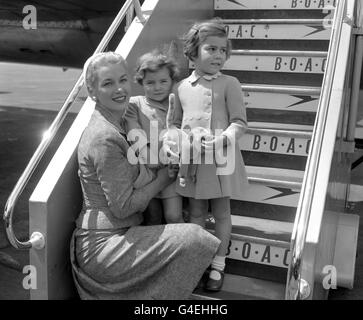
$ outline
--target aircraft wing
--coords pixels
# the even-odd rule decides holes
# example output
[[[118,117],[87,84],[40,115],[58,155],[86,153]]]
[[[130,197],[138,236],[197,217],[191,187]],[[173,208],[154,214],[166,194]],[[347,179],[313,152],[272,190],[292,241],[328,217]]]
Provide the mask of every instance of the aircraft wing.
[[[30,2],[21,0],[1,0],[0,9],[0,61],[16,62],[53,65],[58,65],[64,67],[81,67],[88,56],[92,54],[104,34],[125,1],[111,0],[54,0],[50,1],[42,0],[36,0],[31,2],[32,7],[27,7]],[[124,32],[124,24],[119,30],[109,47],[110,51],[115,48]]]

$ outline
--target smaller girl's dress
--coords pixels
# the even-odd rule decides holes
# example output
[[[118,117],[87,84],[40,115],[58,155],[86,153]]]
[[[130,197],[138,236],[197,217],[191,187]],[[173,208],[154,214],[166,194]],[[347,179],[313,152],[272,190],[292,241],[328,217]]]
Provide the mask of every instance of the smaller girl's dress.
[[[156,148],[159,152],[162,145],[161,137],[163,132],[166,128],[166,116],[168,109],[162,104],[155,101],[151,100],[144,96],[135,96],[130,98],[130,102],[124,116],[125,124],[127,132],[133,129],[141,130],[145,133],[144,137],[147,143],[150,148]],[[175,183],[172,183],[158,194],[156,197],[163,199],[178,196],[175,190]]]
[[[194,71],[189,77],[178,83],[175,90],[175,108],[173,120],[173,124],[182,129],[201,127],[211,130],[211,134],[216,135],[224,134],[232,143],[223,148],[223,156],[216,157],[216,153],[205,155],[209,160],[201,163],[196,166],[195,178],[188,176],[185,187],[181,186],[177,179],[176,192],[183,196],[198,199],[209,199],[227,197],[234,199],[239,199],[248,185],[247,175],[238,140],[247,128],[247,120],[240,82],[234,77],[219,73],[211,76],[207,75],[201,76]]]

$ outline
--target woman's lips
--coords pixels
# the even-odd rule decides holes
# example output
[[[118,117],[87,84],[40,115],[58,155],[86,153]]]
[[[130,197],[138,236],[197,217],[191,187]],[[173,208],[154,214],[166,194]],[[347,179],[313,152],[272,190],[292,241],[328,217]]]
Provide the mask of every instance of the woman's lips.
[[[112,100],[118,103],[122,103],[125,102],[126,98],[126,96],[118,96],[112,99]]]

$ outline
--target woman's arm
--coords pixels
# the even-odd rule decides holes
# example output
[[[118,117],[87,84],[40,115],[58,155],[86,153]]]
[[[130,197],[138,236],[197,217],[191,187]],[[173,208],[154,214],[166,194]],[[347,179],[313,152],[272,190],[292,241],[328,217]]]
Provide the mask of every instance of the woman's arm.
[[[140,163],[147,164],[148,158],[148,144],[149,142],[147,136],[140,123],[139,119],[139,115],[138,108],[137,104],[129,103],[128,107],[126,110],[124,117],[128,141],[132,144],[131,147],[138,155]]]
[[[144,211],[152,198],[159,192],[172,182],[176,178],[169,178],[166,168],[159,170],[156,179],[150,183],[138,189],[134,189],[135,171],[135,166],[130,164],[127,158],[127,147],[128,145],[121,135],[111,134],[106,133],[105,136],[99,138],[92,146],[92,158],[96,171],[97,175],[106,198],[110,209],[115,216],[122,219],[127,217],[135,213]]]
[[[132,143],[132,147],[134,151],[138,154],[139,162],[146,165],[150,168],[154,169],[160,167],[158,156],[159,156],[158,149],[152,150],[150,147],[150,142],[147,134],[141,124],[142,122],[140,118],[141,117],[140,113],[139,106],[131,101],[125,113],[124,118],[125,121],[128,140]],[[159,162],[153,163],[151,162],[156,160]]]

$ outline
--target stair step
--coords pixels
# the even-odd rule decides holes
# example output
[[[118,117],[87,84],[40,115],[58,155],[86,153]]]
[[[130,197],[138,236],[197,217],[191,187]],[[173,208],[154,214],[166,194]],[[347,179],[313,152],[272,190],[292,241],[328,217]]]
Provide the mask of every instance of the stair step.
[[[228,27],[228,37],[232,40],[260,39],[287,40],[329,40],[331,32],[331,19],[322,20],[324,19],[229,19],[222,22]]]
[[[278,93],[284,94],[288,94],[292,95],[293,94],[297,95],[310,96],[319,96],[321,92],[321,88],[319,87],[314,87],[285,86],[269,85],[253,84],[243,84],[242,83],[241,88],[244,92],[253,93],[251,92],[271,93],[280,94]]]
[[[237,78],[241,83],[245,84],[249,84],[258,83],[262,85],[291,86],[312,86],[321,87],[324,74],[322,73],[306,73],[278,72],[250,71],[230,70],[226,69],[222,71],[224,74],[233,76]]]
[[[233,200],[245,201],[251,203],[259,203],[269,205],[276,205],[290,207],[297,207],[298,202],[300,194],[299,189],[301,188],[301,184],[297,183],[288,183],[284,184],[284,181],[279,180],[251,178],[249,180],[250,183],[249,186],[239,198],[233,198]]]
[[[232,223],[234,230],[233,234],[233,238],[237,241],[248,241],[256,243],[265,245],[269,245],[280,248],[285,249],[290,249],[290,243],[291,235],[293,227],[293,223],[274,220],[264,219],[249,217],[232,215]]]
[[[288,128],[287,125],[279,123],[278,124],[266,122],[267,123],[258,123],[261,124],[266,124],[265,128],[261,127],[249,126],[247,130],[247,133],[253,134],[257,134],[273,136],[276,135],[280,136],[298,138],[307,139],[311,138],[312,133],[310,132],[312,131],[304,130],[293,130],[292,128]],[[299,125],[293,124],[291,125],[296,127]],[[276,125],[278,128],[273,127]]]
[[[257,129],[266,129],[275,130],[290,131],[288,130],[302,132],[303,135],[308,134],[312,132],[314,127],[309,125],[286,124],[280,123],[280,124],[264,122],[255,122],[249,121],[248,123],[250,128]]]
[[[254,197],[249,201],[237,200],[231,199],[230,203],[231,205],[231,215],[238,215],[263,219],[275,220],[289,222],[294,222],[299,196],[299,192],[284,188],[280,188],[266,187],[267,190],[274,195],[264,198],[261,196],[254,202]],[[255,191],[260,194],[259,190]]]
[[[244,97],[244,104],[246,108],[248,122],[266,122],[292,124],[305,125],[313,126],[315,122],[316,112],[318,106],[320,94],[320,88],[310,87],[291,87],[259,85],[241,85]]]
[[[265,109],[256,109],[246,108],[247,119],[250,121],[267,122],[288,124],[311,125],[315,123],[316,116],[316,112],[310,112],[294,111],[286,110],[288,111],[269,109],[271,110]]]
[[[265,50],[232,50],[230,58],[226,62],[222,70],[231,70],[235,72],[243,71],[256,72],[289,73],[312,74],[324,74],[327,58],[327,52],[323,51],[299,51]],[[194,63],[190,62],[190,68],[194,69],[195,67]]]
[[[317,111],[321,89],[318,87],[293,87],[253,84],[249,85],[245,84],[240,86],[243,92],[243,99],[247,114],[247,118],[249,122],[265,122],[291,124],[305,125],[314,126]]]
[[[227,259],[266,265],[281,268],[287,268],[290,257],[290,243],[293,223],[287,222],[232,215],[232,231],[229,249],[227,255]],[[213,218],[206,224],[207,229],[214,234],[214,227]]]
[[[289,1],[283,0],[214,0],[214,9],[217,10],[325,10],[330,10],[336,7],[336,0],[321,0],[323,1],[318,0],[314,1],[310,0],[293,0]]]
[[[246,169],[249,181],[249,185],[238,198],[232,198],[235,205],[233,211],[235,215],[244,215],[245,211],[245,205],[252,206],[258,204],[262,204],[268,207],[277,206],[289,207],[291,213],[295,214],[296,209],[298,202],[304,173],[303,171],[261,167],[246,166]],[[259,212],[258,214],[264,218],[268,218],[268,213]],[[292,219],[283,218],[286,221],[291,221]]]
[[[244,38],[243,40],[239,39],[231,39],[232,47],[235,50],[239,49],[250,50],[275,50],[298,51],[323,51],[327,52],[329,47],[329,40],[319,40],[317,39],[312,41],[308,39],[297,39],[299,40],[291,39],[250,39]]]
[[[245,165],[263,167],[269,167],[282,169],[295,170],[300,170],[304,171],[306,166],[307,157],[303,156],[284,154],[273,153],[263,152],[258,152],[245,150],[241,150],[241,151]]]
[[[244,94],[244,102],[246,107],[250,109],[276,110],[289,111],[293,111],[316,112],[319,100],[321,88],[317,87],[297,87],[264,85],[250,84],[252,85],[243,84],[241,87]]]
[[[269,50],[232,50],[230,58],[225,63],[223,70],[245,71],[266,72],[273,72],[313,74],[324,74],[327,58],[327,53],[323,51],[291,51]]]
[[[231,259],[227,258],[226,261],[225,273],[234,275],[260,279],[272,281],[282,283],[286,283],[288,269],[269,265],[252,263],[252,262]]]
[[[285,284],[270,281],[251,278],[242,276],[238,276],[231,274],[225,274],[222,290],[218,292],[207,292],[202,289],[195,290],[191,296],[191,299],[196,300],[241,300],[260,299],[277,300],[284,299],[285,293]]]
[[[279,180],[275,181],[259,179],[250,179],[250,185],[239,198],[232,198],[233,200],[237,200],[252,203],[259,203],[269,205],[276,205],[290,207],[297,207],[298,202],[300,194],[297,189],[301,184],[292,185],[292,186],[288,184],[284,185]]]
[[[262,128],[254,128],[251,126],[239,141],[240,149],[245,151],[249,151],[269,153],[274,153],[297,156],[307,156],[309,151],[311,136],[311,132],[290,130]]]
[[[276,186],[278,180],[281,187],[288,187],[298,192],[301,188],[302,180],[303,182],[304,171],[296,170],[289,170],[276,168],[266,167],[250,166],[246,166],[247,175],[250,181],[259,184],[260,181],[264,181],[264,184],[268,186]]]
[[[317,40],[301,39],[297,40],[291,39],[237,39],[231,39],[232,47],[235,50],[241,49],[248,50],[270,50],[303,51],[323,51],[327,52],[329,47],[329,40]]]

